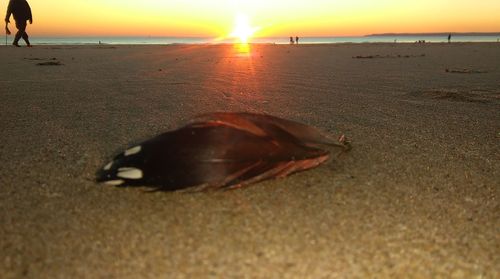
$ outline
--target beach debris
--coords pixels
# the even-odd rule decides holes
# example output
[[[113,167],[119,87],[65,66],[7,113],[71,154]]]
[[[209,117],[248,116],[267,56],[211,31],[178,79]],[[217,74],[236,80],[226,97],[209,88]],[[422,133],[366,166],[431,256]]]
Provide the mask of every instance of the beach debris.
[[[399,54],[397,55],[368,55],[364,56],[362,55],[354,56],[351,58],[358,59],[366,59],[383,58],[406,58],[421,57],[425,57],[425,54],[413,55],[408,55],[410,54],[403,55]]]
[[[35,64],[38,66],[58,66],[65,65],[63,64],[59,61],[48,61],[46,62],[42,62]]]
[[[148,140],[130,147],[116,156],[97,173],[97,182],[118,186],[147,186],[156,190],[171,191],[186,189],[193,191],[222,188],[227,189],[237,188],[268,179],[285,177],[293,173],[316,167],[326,161],[330,156],[330,151],[336,150],[338,155],[350,150],[351,145],[344,135],[336,138],[308,125],[264,114],[219,112],[201,115],[189,121],[186,125],[175,130],[166,132]]]
[[[437,100],[444,100],[457,102],[472,103],[489,103],[498,102],[498,98],[499,94],[491,91],[476,90],[466,91],[454,89],[444,89],[436,89],[425,91],[420,92],[413,94],[415,95]]]
[[[366,56],[358,55],[359,56],[354,56],[351,58],[362,59],[366,59],[381,58],[381,56],[379,55],[370,55]]]
[[[487,73],[487,71],[481,70],[465,69],[450,69],[446,68],[445,71],[445,72],[450,73],[470,74],[476,74],[483,73]]]
[[[43,60],[52,60],[54,61],[58,59],[54,57],[55,58],[47,58],[31,57],[26,57],[23,59],[28,60],[36,61]]]

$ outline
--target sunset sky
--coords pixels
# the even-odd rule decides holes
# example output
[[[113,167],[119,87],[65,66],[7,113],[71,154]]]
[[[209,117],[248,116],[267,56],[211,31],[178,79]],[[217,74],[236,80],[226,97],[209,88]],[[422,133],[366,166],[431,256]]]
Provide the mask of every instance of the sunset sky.
[[[35,23],[28,27],[31,34],[41,36],[196,36],[223,37],[231,33],[234,28],[237,15],[244,15],[251,26],[256,28],[256,36],[288,36],[293,33],[302,36],[354,36],[374,33],[397,32],[500,32],[500,0],[312,0],[140,0],[28,0],[32,8]],[[5,8],[9,1],[3,0]]]

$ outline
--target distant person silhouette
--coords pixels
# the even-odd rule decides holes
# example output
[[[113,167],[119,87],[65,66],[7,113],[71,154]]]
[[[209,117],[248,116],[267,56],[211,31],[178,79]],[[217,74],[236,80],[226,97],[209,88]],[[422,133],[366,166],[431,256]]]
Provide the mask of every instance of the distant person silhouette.
[[[26,32],[27,22],[28,20],[31,25],[33,21],[32,18],[31,8],[26,0],[10,0],[8,6],[5,21],[7,25],[10,21],[11,13],[16,21],[16,27],[18,31],[15,36],[13,43],[14,46],[19,47],[18,43],[21,38],[25,41],[28,47],[32,46],[30,45],[28,34]]]
[[[451,32],[448,36],[448,43],[452,42],[451,41]]]
[[[294,40],[293,37],[290,37],[290,44],[294,44]]]
[[[300,43],[299,42],[299,38],[297,35],[295,38],[296,44]]]

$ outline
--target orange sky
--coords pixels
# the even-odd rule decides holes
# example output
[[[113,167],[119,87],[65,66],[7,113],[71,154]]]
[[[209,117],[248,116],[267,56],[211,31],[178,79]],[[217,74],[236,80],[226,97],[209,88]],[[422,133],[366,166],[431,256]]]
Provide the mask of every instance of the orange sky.
[[[223,37],[231,33],[237,14],[245,14],[253,28],[258,27],[257,36],[288,36],[293,33],[302,36],[344,36],[391,32],[500,32],[500,0],[360,0],[238,0],[140,0],[28,0],[32,8],[35,23],[29,27],[30,34],[41,36],[53,35],[58,36],[113,36],[200,36]]]

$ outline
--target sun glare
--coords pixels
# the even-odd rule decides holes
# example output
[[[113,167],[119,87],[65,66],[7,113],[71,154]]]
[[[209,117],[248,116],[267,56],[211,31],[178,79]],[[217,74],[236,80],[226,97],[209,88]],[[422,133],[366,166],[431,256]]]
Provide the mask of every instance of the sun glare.
[[[257,27],[252,27],[248,18],[248,17],[242,14],[238,14],[235,19],[235,23],[234,28],[230,36],[238,39],[242,43],[247,43],[248,41],[258,29]]]

